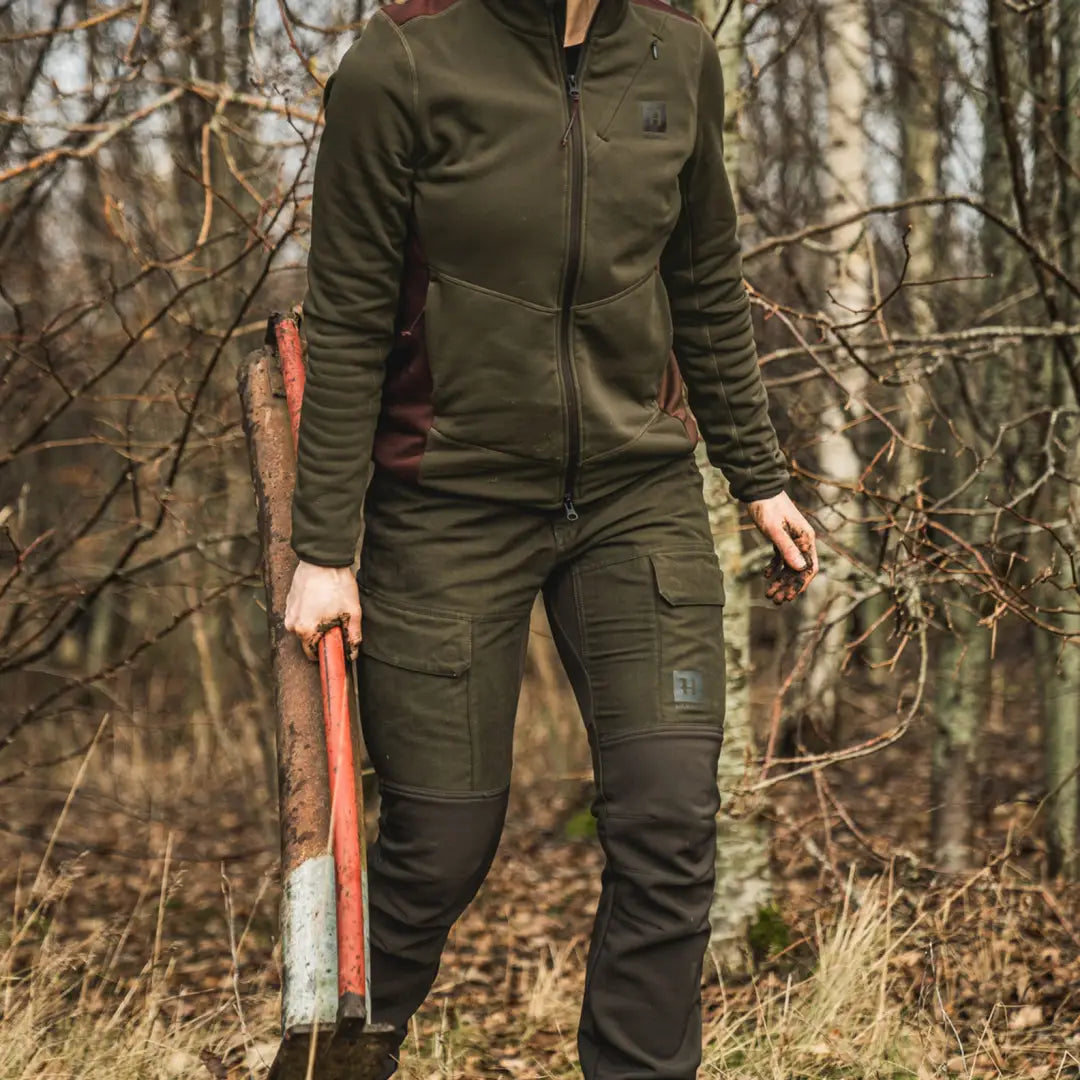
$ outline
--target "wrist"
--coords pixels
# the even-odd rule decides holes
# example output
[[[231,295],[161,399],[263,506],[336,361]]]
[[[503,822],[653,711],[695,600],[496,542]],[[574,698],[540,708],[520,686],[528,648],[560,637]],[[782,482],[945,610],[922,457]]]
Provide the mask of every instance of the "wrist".
[[[353,572],[351,566],[331,565],[326,565],[319,563],[313,563],[307,560],[302,559],[298,561],[297,572],[307,575],[316,575],[328,579],[353,580]]]
[[[304,565],[317,568],[331,570],[336,569],[351,572],[354,559],[345,561],[343,557],[321,557],[310,552],[302,552],[293,548],[294,552],[298,558],[298,565]]]
[[[744,503],[749,507],[759,503],[765,503],[786,493],[783,486],[772,490],[767,490],[761,493],[756,493],[751,497],[744,498]]]

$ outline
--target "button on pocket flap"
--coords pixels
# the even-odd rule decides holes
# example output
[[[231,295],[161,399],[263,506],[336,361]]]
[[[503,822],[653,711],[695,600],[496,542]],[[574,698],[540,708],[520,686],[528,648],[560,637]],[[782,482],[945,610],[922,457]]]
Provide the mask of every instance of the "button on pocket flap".
[[[471,628],[468,618],[405,609],[372,594],[362,594],[362,635],[361,649],[365,656],[408,670],[450,677],[461,675],[469,668],[471,661]]]
[[[688,605],[692,604],[721,605],[725,604],[724,578],[714,555],[708,552],[692,551],[653,554],[651,558],[660,595],[671,605]]]

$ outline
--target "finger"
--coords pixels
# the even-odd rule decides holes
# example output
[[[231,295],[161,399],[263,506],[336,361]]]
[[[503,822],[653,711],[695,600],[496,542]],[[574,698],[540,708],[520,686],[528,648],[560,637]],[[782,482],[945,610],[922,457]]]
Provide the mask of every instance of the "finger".
[[[313,636],[313,641],[317,651],[322,642],[330,632],[336,629],[341,631],[340,641],[344,649],[347,644],[344,629],[347,617],[344,612],[335,617],[324,619],[317,627]]]
[[[785,531],[791,536],[799,550],[806,558],[808,564],[816,563],[816,535],[812,527],[800,515],[797,520],[790,520],[785,523]]]
[[[356,609],[345,616],[343,620],[345,627],[347,646],[350,659],[355,660],[359,653],[359,649],[362,638],[361,617],[360,609]]]
[[[807,568],[808,563],[793,538],[785,531],[773,540],[787,566],[796,571],[801,571]]]
[[[773,554],[764,572],[765,579],[773,580],[783,567],[783,561],[778,549],[773,544]]]
[[[819,572],[820,566],[816,548],[816,544],[811,541],[811,546],[807,553],[810,565],[808,570],[804,574],[797,595],[801,595],[808,587],[811,582],[815,579]]]
[[[305,652],[312,661],[318,661],[320,657],[320,648],[328,632],[338,624],[338,620],[324,620],[317,625],[315,629],[304,634]]]

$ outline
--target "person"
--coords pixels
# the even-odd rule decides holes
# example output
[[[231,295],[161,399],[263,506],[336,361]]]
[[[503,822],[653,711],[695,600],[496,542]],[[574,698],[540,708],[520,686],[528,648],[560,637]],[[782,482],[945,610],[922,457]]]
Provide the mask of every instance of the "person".
[[[478,890],[496,850],[507,804],[513,729],[534,599],[542,593],[555,641],[585,719],[595,773],[594,813],[606,863],[586,971],[577,1047],[586,1080],[694,1077],[701,1057],[701,972],[709,931],[724,701],[723,587],[693,451],[700,429],[709,457],[775,550],[768,596],[790,601],[818,571],[813,530],[784,490],[789,475],[767,412],[736,236],[736,213],[723,162],[723,79],[714,43],[701,23],[658,0],[409,0],[379,8],[326,86],[325,125],[315,167],[305,320],[309,367],[300,428],[292,539],[298,559],[285,619],[311,656],[321,632],[340,622],[357,657],[363,735],[380,784],[379,836],[369,856],[372,1018],[395,1025],[400,1039],[433,984],[449,929]],[[363,524],[358,577],[351,569]]]

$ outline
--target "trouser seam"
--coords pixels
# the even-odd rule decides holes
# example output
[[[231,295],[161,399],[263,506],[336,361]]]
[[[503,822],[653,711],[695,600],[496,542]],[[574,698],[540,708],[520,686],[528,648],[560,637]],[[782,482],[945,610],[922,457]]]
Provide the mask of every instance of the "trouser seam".
[[[660,718],[665,716],[664,701],[664,683],[665,679],[664,660],[664,645],[662,632],[660,604],[658,600],[659,583],[656,579],[655,563],[650,562],[654,632],[653,644],[655,680],[655,692],[656,696],[654,716]]]
[[[489,789],[477,792],[471,791],[461,792],[419,788],[379,778],[379,788],[409,798],[428,801],[453,803],[475,801],[490,801],[506,795],[509,790],[509,783],[493,790]]]
[[[473,685],[474,681],[471,677],[467,677],[465,700],[466,722],[470,747],[469,777],[470,789],[476,785],[477,760],[478,752],[477,740],[473,722]],[[474,648],[474,634],[473,625],[470,620],[468,629],[469,637],[469,654],[471,658]]]
[[[722,744],[723,734],[712,724],[689,722],[686,723],[658,725],[643,729],[613,734],[599,739],[599,745],[606,748],[632,741],[658,736],[699,739],[704,736]]]
[[[397,592],[389,592],[360,581],[358,572],[358,586],[362,599],[366,594],[403,611],[471,623],[506,622],[514,621],[530,616],[532,609],[532,604],[520,610],[489,612],[474,612],[428,604],[419,604],[401,597]]]
[[[595,708],[595,696],[588,661],[589,650],[588,627],[580,585],[579,574],[576,568],[571,570],[570,585],[577,622],[578,636],[581,646],[580,653],[573,639],[567,638],[569,645],[581,667],[583,672],[589,697],[588,706],[588,716],[583,718],[593,734],[596,741],[597,749],[595,771],[595,783],[600,797],[604,798],[603,768],[599,753],[600,734],[596,725]]]
[[[587,562],[582,560],[576,571],[582,576],[604,569],[643,559],[651,559],[656,555],[668,555],[715,554],[715,550],[703,544],[691,545],[664,545],[653,550],[639,552],[599,562]]]
[[[599,747],[599,736],[595,728],[594,718],[590,715],[593,711],[593,689],[586,661],[573,638],[561,623],[556,604],[551,604],[548,610],[549,621],[554,624],[553,629],[557,629],[583,672],[589,699],[582,711],[582,717],[587,729],[594,733]],[[574,601],[575,615],[577,619],[579,638],[584,636],[584,623],[578,605],[577,589],[571,572],[571,593]],[[600,787],[600,777],[596,776],[598,790]]]
[[[602,751],[599,732],[596,726],[594,704],[595,698],[588,661],[589,650],[587,622],[579,576],[576,569],[571,571],[570,584],[583,654],[579,654],[573,641],[568,642],[582,668],[589,695],[589,723],[596,739],[595,780],[599,801],[598,814],[606,816],[606,800]],[[594,974],[604,952],[612,915],[615,909],[618,889],[618,877],[614,874],[611,879],[609,902],[602,913],[602,924],[595,928],[594,964],[587,966],[583,989],[583,1008],[590,1000],[590,993]],[[604,859],[610,859],[606,851]]]

